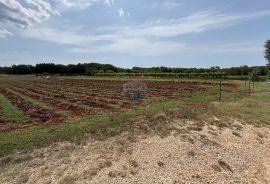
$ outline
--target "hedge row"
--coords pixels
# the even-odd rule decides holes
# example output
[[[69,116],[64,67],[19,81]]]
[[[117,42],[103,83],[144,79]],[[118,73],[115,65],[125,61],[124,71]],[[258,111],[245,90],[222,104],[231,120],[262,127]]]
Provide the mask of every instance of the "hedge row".
[[[215,73],[101,73],[95,74],[95,76],[104,77],[148,77],[173,78],[189,78],[196,79],[194,78],[209,79],[216,79],[226,76],[224,75],[226,74],[217,72]]]

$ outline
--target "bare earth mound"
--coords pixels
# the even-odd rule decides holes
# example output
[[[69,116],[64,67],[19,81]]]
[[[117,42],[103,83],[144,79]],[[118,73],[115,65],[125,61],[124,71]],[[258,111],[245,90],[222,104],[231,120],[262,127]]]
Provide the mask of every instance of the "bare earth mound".
[[[183,134],[173,130],[170,135],[162,138],[153,133],[147,134],[141,133],[136,135],[125,132],[118,136],[101,141],[89,138],[85,140],[84,145],[77,145],[69,143],[59,143],[49,147],[36,150],[26,158],[4,165],[4,161],[1,162],[0,183],[57,183],[61,184],[80,183],[84,184],[109,183],[121,183],[125,184],[136,183],[144,184],[151,183],[161,184],[200,183],[270,183],[270,140],[268,134],[270,129],[266,127],[256,127],[252,125],[247,125],[241,122],[231,119],[233,126],[238,128],[219,128],[215,126],[206,124],[201,130],[192,129],[189,133]],[[173,124],[179,127],[183,124],[191,124],[195,122],[177,121]],[[215,117],[212,118],[217,122],[222,121]]]

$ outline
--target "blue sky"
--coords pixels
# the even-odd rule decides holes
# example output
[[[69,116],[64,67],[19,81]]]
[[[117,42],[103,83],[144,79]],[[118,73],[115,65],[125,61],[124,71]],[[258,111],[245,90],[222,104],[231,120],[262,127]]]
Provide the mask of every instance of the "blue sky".
[[[76,0],[0,0],[0,66],[8,66],[14,64],[33,64],[43,62],[52,62],[62,64],[67,64],[89,62],[109,63],[121,67],[128,67],[139,66],[143,67],[158,66],[181,67],[205,67],[216,66],[227,67],[245,65],[266,65],[263,55],[264,50],[263,46],[265,41],[270,38],[270,0],[249,1],[245,0]]]

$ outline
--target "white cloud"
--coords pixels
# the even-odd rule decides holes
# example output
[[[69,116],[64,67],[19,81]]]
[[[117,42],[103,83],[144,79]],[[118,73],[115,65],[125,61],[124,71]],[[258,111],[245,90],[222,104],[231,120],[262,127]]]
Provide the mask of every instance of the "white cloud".
[[[83,9],[87,8],[91,6],[95,3],[103,2],[108,5],[113,5],[114,0],[79,0],[73,1],[75,0],[59,0],[55,1],[51,0],[0,0],[0,24],[1,22],[8,27],[7,25],[14,25],[21,28],[27,28],[43,21],[48,20],[51,16],[56,15],[61,15],[57,10],[60,5],[68,8],[78,8]],[[11,35],[6,33],[5,33],[5,36]],[[4,30],[9,33],[11,33],[7,30]],[[1,34],[4,35],[4,33]]]
[[[174,53],[178,53],[181,51],[185,51],[190,48],[188,45],[180,43],[177,41],[165,41],[167,38],[179,36],[186,34],[190,34],[199,33],[213,29],[229,26],[265,16],[270,16],[270,11],[261,11],[252,13],[234,14],[225,14],[217,12],[207,11],[199,12],[184,18],[177,19],[163,20],[145,23],[141,25],[126,26],[118,27],[97,28],[96,30],[92,30],[88,33],[82,34],[80,30],[70,30],[68,31],[50,28],[36,27],[22,31],[22,37],[56,43],[59,44],[73,46],[68,50],[72,52],[91,53],[103,53],[108,52],[125,53],[137,55],[162,55]],[[257,46],[247,45],[237,46],[227,45],[222,45],[217,47],[199,47],[196,49],[211,52],[236,52],[253,51],[257,49]]]
[[[109,6],[113,6],[114,4],[114,0],[105,0],[104,3],[105,5]]]
[[[121,7],[118,11],[119,18],[120,17],[126,16],[125,15],[125,13],[123,9]]]
[[[96,46],[83,48],[77,48],[69,50],[72,52],[85,53],[102,53],[106,52],[119,53],[124,53],[139,56],[148,56],[165,55],[181,51],[185,46],[183,44],[165,41],[150,41],[145,39],[135,38],[132,38],[128,39],[120,39],[116,40],[112,43],[107,45]]]
[[[86,9],[90,7],[96,3],[104,3],[105,5],[110,7],[114,5],[114,0],[75,0],[77,1],[73,0],[58,0],[58,2],[64,5],[69,8],[73,8]]]
[[[77,1],[73,0],[57,0],[61,3],[70,8],[76,8],[85,9],[91,6],[95,3],[101,2],[103,0],[75,0]]]
[[[234,14],[225,14],[211,11],[207,11],[199,12],[189,16],[183,18],[177,19],[173,19],[163,20],[146,24],[136,27],[127,27],[124,33],[130,36],[142,36],[165,37],[172,37],[181,35],[185,34],[196,33],[200,33],[205,31],[222,27],[230,26],[236,24],[246,21],[263,17],[270,16],[270,10],[265,11],[261,11],[252,13]]]
[[[0,38],[4,38],[8,36],[12,36],[13,34],[5,29],[1,29],[0,27]]]
[[[103,41],[115,39],[115,35],[105,35],[107,34],[99,35],[86,34],[84,35],[76,32],[61,30],[52,28],[40,27],[32,27],[31,29],[27,29],[22,31],[21,34],[22,37],[32,39],[38,40],[55,43],[63,45],[72,45],[83,46],[87,45],[92,44],[99,41]]]
[[[25,38],[39,40],[48,42],[55,43],[62,45],[69,45],[74,47],[68,51],[72,52],[83,53],[100,53],[109,52],[124,53],[136,55],[163,55],[178,51],[183,49],[184,45],[177,43],[165,41],[152,41],[145,38],[129,37],[123,37],[117,33],[111,34],[100,34],[102,35],[87,34],[83,35],[75,32],[70,31],[66,31],[50,28],[35,27],[22,31],[21,36]]]
[[[162,2],[161,6],[166,9],[172,9],[177,8],[184,5],[182,4],[184,3],[181,3],[177,2],[179,3],[168,1],[163,3]]]
[[[34,0],[36,1],[30,0],[21,1],[13,0],[3,0],[1,1],[0,2],[0,21],[3,22],[14,24],[20,27],[27,27],[36,23],[42,22],[42,21],[47,19],[52,16],[50,15],[55,15],[59,14],[58,12],[52,9],[51,4],[43,0]]]

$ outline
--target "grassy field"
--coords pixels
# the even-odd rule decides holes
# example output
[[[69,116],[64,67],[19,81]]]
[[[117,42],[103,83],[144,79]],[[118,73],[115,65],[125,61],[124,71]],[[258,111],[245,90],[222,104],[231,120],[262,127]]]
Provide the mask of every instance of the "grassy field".
[[[268,97],[270,94],[270,87],[263,83],[257,83],[255,88],[252,92],[251,96],[243,95],[242,91],[247,89],[245,88],[244,83],[232,82],[241,87],[235,89],[232,91],[223,92],[223,102],[217,102],[218,96],[218,90],[217,86],[214,86],[209,90],[205,92],[196,92],[185,98],[180,98],[182,100],[168,99],[159,103],[140,105],[135,106],[131,109],[119,112],[110,112],[94,115],[79,118],[71,119],[59,124],[48,124],[35,126],[25,129],[6,132],[0,132],[0,157],[17,152],[28,152],[36,148],[47,146],[58,141],[70,141],[78,143],[87,135],[93,136],[97,138],[111,136],[119,134],[121,131],[126,130],[135,118],[142,116],[147,117],[151,119],[156,113],[167,113],[171,110],[175,109],[179,109],[179,118],[186,119],[198,118],[203,114],[224,114],[246,120],[247,122],[256,123],[268,123],[270,119],[269,110],[270,99]],[[27,121],[27,117],[19,110],[15,107],[2,95],[0,96],[1,112],[1,120],[8,122],[18,122],[22,123]]]
[[[2,95],[0,95],[0,107],[1,105],[0,114],[0,121],[5,122],[12,123],[16,122],[17,123],[24,123],[28,121],[28,118],[25,116],[24,116],[23,112],[22,112],[12,105],[11,102]]]
[[[159,112],[165,112],[171,109],[179,108],[182,109],[181,113],[182,118],[192,118],[196,112],[186,109],[186,105],[193,103],[204,105],[206,105],[209,101],[213,99],[213,96],[205,96],[199,95],[191,99],[187,99],[183,101],[176,102],[174,101],[148,107],[138,107],[134,109],[124,112],[114,114],[110,114],[98,115],[93,117],[85,118],[57,125],[50,125],[34,127],[23,131],[17,131],[4,133],[0,133],[0,156],[3,156],[12,153],[16,151],[28,151],[39,147],[46,146],[57,141],[70,141],[79,142],[84,136],[86,134],[98,135],[101,134],[106,135],[106,128],[115,128],[120,131],[126,127],[132,121],[129,121],[133,118],[141,115],[152,116]],[[111,134],[106,136],[112,136]]]
[[[232,99],[234,100],[226,101],[223,103],[216,104],[215,107],[220,110],[227,114],[232,116],[236,116],[246,121],[251,123],[262,124],[270,124],[270,98],[268,98],[270,95],[270,85],[266,85],[265,83],[256,83],[255,89],[253,90],[252,91],[251,96],[248,96],[244,98],[240,96],[234,95],[236,96]],[[242,83],[242,88],[244,85],[244,83]]]
[[[170,81],[182,83],[201,84],[219,84],[219,81],[218,81],[214,79],[198,79],[180,78],[174,78],[176,79],[154,77],[144,77],[143,80],[146,81],[160,82],[161,81]],[[125,81],[133,78],[135,77],[129,77],[131,78],[125,77],[111,77],[113,78],[98,76],[91,76],[93,77],[87,76],[64,76],[60,77],[56,77],[56,78],[69,79],[75,79],[92,80],[109,80],[107,79],[114,80],[121,80]],[[224,84],[228,83],[228,81],[223,81]]]

